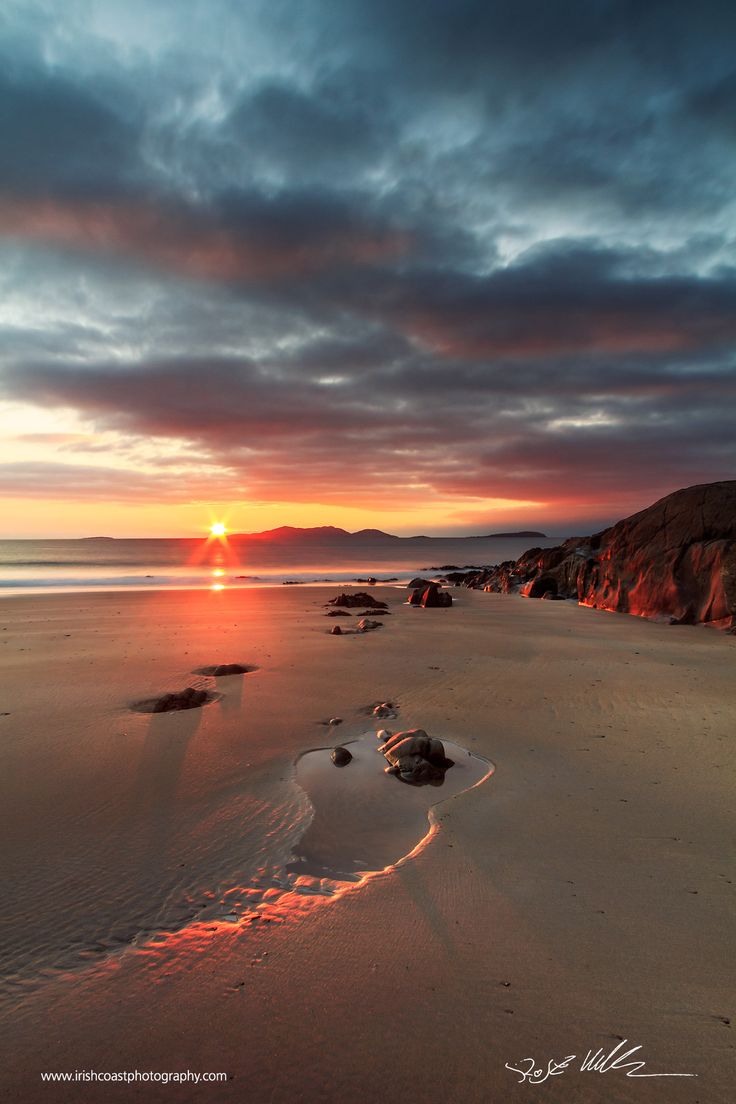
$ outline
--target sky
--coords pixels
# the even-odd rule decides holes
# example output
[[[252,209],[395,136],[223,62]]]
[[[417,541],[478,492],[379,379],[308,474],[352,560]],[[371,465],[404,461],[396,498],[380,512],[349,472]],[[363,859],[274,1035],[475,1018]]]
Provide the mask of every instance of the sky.
[[[376,526],[397,533],[465,534],[529,527],[562,536],[598,529],[682,486],[736,476],[736,52],[736,5],[708,0],[270,0],[3,0],[0,26],[0,536],[193,535],[217,519],[242,532],[292,525]]]

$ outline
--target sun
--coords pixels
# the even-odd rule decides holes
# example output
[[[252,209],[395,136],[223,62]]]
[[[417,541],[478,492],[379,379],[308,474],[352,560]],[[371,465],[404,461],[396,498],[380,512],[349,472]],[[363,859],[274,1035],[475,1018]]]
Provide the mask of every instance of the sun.
[[[215,522],[210,525],[210,532],[212,536],[219,537],[225,536],[227,529],[224,523],[220,522]]]

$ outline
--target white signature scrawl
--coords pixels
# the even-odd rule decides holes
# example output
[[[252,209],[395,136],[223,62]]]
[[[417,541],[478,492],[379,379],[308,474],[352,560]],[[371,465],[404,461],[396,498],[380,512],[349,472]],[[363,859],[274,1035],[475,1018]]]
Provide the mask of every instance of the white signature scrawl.
[[[629,1041],[624,1038],[617,1046],[607,1053],[601,1048],[594,1052],[589,1050],[578,1068],[582,1072],[594,1072],[603,1073],[614,1071],[625,1072],[626,1077],[697,1077],[692,1073],[656,1073],[642,1072],[646,1064],[641,1058],[630,1061],[625,1061],[642,1049],[640,1044],[620,1053]],[[558,1076],[566,1072],[577,1056],[573,1053],[557,1061],[549,1059],[545,1068],[530,1057],[522,1059],[517,1067],[506,1062],[504,1067],[520,1075],[518,1083],[541,1084],[550,1077]]]

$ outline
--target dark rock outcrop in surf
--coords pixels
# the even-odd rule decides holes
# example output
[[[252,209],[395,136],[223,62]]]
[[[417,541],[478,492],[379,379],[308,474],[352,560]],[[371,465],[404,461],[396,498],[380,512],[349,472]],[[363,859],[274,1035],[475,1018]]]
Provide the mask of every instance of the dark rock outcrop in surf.
[[[470,577],[464,585],[504,593],[519,591],[527,597],[572,598],[587,606],[652,618],[668,618],[672,624],[710,624],[727,629],[736,626],[736,481],[725,481],[678,490],[636,514],[593,536],[570,539],[552,549],[533,548],[516,561],[508,561]]]

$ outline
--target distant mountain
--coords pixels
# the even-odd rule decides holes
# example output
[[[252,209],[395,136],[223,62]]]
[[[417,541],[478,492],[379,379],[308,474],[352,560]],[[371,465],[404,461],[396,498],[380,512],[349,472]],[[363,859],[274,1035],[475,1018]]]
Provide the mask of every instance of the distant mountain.
[[[288,526],[282,526],[277,528],[261,532],[232,534],[230,539],[238,540],[262,541],[271,543],[302,544],[314,543],[325,544],[364,543],[370,541],[395,541],[401,539],[376,529],[367,529],[352,533],[338,527],[326,526],[303,528]]]
[[[547,535],[541,532],[535,531],[514,531],[512,532],[503,532],[477,536],[470,539],[489,539],[512,538],[538,538],[547,539]]]
[[[392,534],[388,534],[378,529],[369,528],[361,530],[349,535],[356,539],[365,540],[387,540],[394,541],[403,539]]]
[[[444,541],[484,540],[502,538],[545,538],[545,534],[537,531],[524,531],[499,533],[481,536],[459,537],[432,537],[424,535],[401,537],[377,529],[369,528],[352,533],[339,527],[323,526],[308,528],[282,526],[277,528],[261,532],[231,534],[230,539],[236,541],[255,541],[278,544],[331,544],[335,545],[439,540]]]

